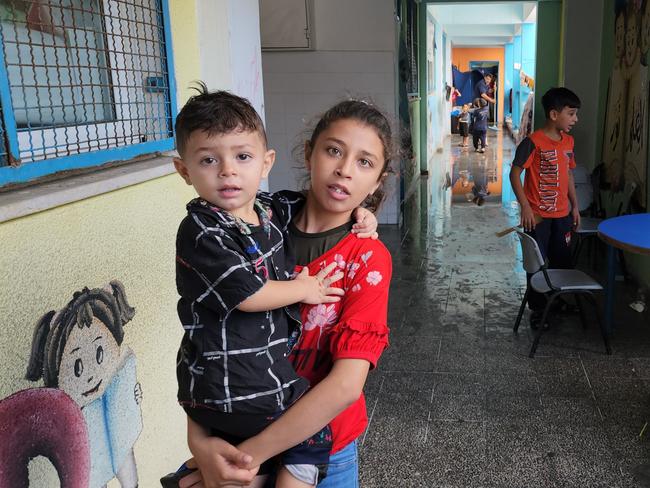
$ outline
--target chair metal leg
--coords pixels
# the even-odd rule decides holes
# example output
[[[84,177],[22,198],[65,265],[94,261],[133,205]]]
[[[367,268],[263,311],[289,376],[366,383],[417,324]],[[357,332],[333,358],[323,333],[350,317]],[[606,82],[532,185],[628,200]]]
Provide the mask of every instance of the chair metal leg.
[[[552,305],[555,300],[559,294],[555,293],[548,298],[547,303],[545,307],[539,327],[529,353],[529,358],[534,358],[535,353],[539,343],[541,336],[545,331],[545,327],[544,326],[547,322],[547,318]]]
[[[612,354],[612,350],[609,341],[609,335],[602,318],[601,311],[598,306],[596,299],[592,293],[588,292],[586,295],[589,301],[593,307],[595,311],[601,332],[602,337],[604,342],[607,354],[610,355]]]
[[[513,332],[517,332],[524,312],[526,304],[529,291],[527,287],[522,301],[522,302],[520,306],[515,324],[513,328]]]
[[[577,244],[576,244],[572,258],[573,266],[576,267],[585,239],[581,238],[579,234],[575,234],[577,237]]]
[[[583,329],[587,329],[588,326],[587,323],[585,311],[582,301],[582,299],[579,293],[574,294],[576,302],[578,308],[582,325]]]

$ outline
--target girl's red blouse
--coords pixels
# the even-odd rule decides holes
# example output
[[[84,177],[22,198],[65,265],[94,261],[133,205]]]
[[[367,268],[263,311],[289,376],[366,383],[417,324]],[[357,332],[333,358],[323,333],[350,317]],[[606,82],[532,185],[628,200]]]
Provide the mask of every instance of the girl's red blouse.
[[[291,353],[291,358],[298,374],[308,379],[312,387],[328,375],[335,361],[339,359],[362,359],[370,362],[371,368],[375,367],[380,356],[388,344],[387,314],[389,286],[392,273],[392,261],[390,253],[379,240],[360,239],[351,233],[322,256],[308,265],[311,275],[333,262],[337,262],[337,269],[344,273],[343,279],[331,285],[342,289],[346,292],[338,303],[311,305],[303,305],[301,309],[302,333]],[[354,440],[363,432],[367,424],[367,415],[364,394],[360,398],[330,422],[334,438],[333,453],[341,449]]]

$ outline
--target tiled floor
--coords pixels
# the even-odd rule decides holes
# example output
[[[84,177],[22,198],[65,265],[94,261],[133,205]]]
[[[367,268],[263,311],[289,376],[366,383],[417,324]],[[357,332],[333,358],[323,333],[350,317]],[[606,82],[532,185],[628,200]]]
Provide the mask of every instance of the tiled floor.
[[[549,487],[645,487],[634,479],[630,468],[642,462],[650,462],[650,439],[637,436],[650,413],[650,317],[631,311],[626,305],[626,285],[620,284],[617,316],[620,322],[613,340],[614,355],[607,357],[591,311],[587,330],[582,328],[577,315],[562,316],[542,339],[535,359],[528,359],[531,336],[526,314],[518,335],[511,332],[525,282],[515,237],[495,238],[495,232],[517,220],[516,209],[496,198],[480,207],[461,199],[452,204],[451,189],[445,190],[445,176],[433,174],[414,198],[409,212],[428,215],[419,226],[406,223],[401,232],[391,226],[381,230],[382,239],[393,252],[394,268],[390,306],[391,345],[382,358],[379,368],[371,373],[366,388],[370,425],[360,442],[362,487],[499,488]],[[500,168],[500,154],[505,147],[507,164],[511,156],[507,141],[498,148],[494,132],[490,142],[495,142],[481,165]],[[441,168],[452,158],[478,158],[475,154],[458,155],[451,147],[439,156]]]

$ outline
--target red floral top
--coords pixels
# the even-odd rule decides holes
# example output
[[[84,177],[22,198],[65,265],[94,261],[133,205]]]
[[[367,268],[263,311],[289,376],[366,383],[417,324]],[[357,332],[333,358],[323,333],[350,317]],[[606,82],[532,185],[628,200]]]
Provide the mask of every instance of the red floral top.
[[[345,294],[339,302],[330,304],[304,305],[300,308],[303,325],[302,334],[291,353],[291,358],[297,373],[309,380],[312,387],[328,375],[335,361],[339,359],[365,359],[375,367],[380,356],[388,344],[387,314],[389,287],[392,271],[392,261],[390,253],[379,240],[360,239],[351,233],[318,259],[309,264],[310,274],[313,274],[334,261],[344,273],[344,278],[331,285],[345,289]],[[338,451],[357,438],[364,430],[367,424],[367,415],[364,394],[359,399],[330,422],[334,439],[332,453]]]

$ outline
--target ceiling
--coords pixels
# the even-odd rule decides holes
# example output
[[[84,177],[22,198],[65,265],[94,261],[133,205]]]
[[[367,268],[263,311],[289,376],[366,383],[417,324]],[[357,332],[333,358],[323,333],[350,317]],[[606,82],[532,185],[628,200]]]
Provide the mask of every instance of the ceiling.
[[[454,46],[490,46],[503,45],[511,42],[513,37],[519,34],[523,23],[536,22],[537,2],[515,2],[511,1],[503,2],[476,1],[472,3],[465,2],[437,4],[433,3],[429,4],[428,10],[442,26],[448,38]]]

